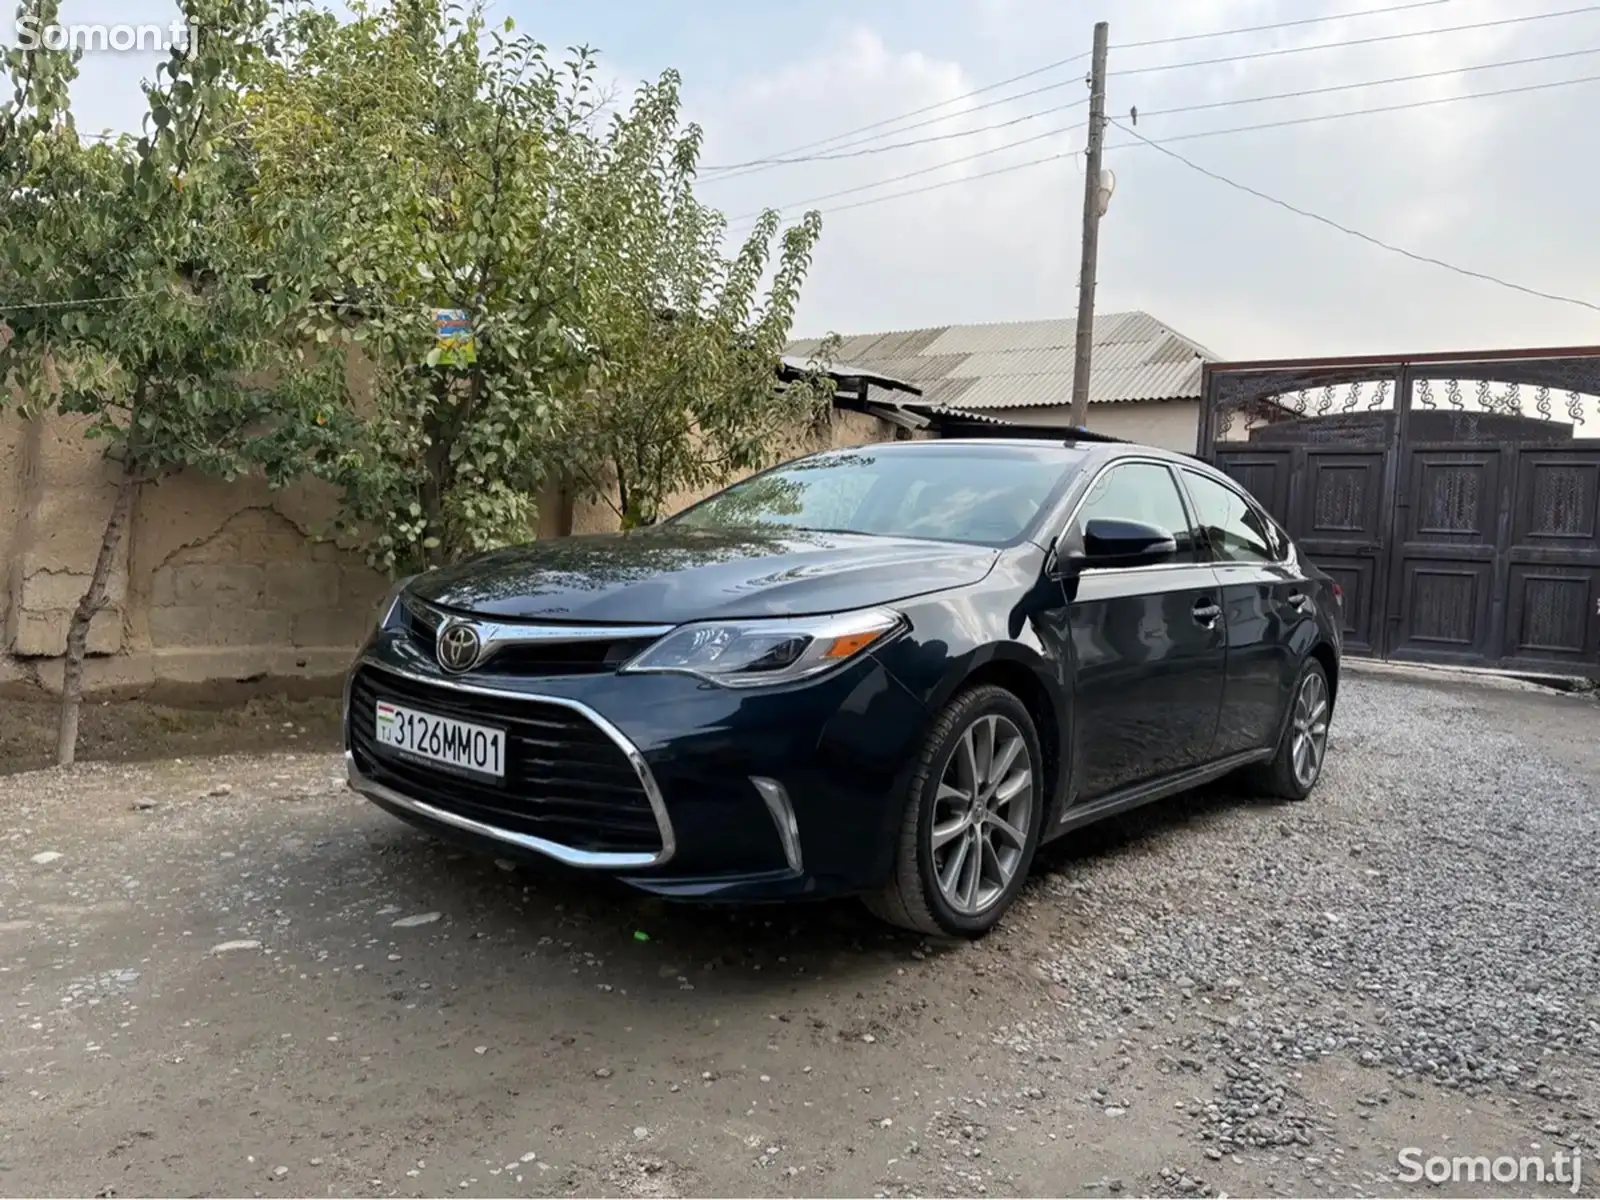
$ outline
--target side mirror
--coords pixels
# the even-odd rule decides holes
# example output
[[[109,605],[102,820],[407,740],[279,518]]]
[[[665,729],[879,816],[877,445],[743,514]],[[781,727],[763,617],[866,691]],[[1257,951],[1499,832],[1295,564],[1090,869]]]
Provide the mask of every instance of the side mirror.
[[[1083,558],[1079,562],[1081,567],[1129,567],[1155,565],[1170,561],[1177,553],[1176,541],[1172,533],[1160,527],[1140,522],[1110,519],[1096,519],[1088,522],[1084,532]]]

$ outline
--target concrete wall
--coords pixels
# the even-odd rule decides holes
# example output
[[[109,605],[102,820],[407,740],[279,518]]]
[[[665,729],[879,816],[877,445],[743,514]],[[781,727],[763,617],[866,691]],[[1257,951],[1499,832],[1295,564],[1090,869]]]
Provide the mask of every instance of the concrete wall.
[[[85,686],[92,691],[175,683],[294,678],[324,679],[341,674],[371,621],[388,582],[349,551],[317,538],[335,511],[335,496],[313,485],[273,492],[256,481],[224,482],[188,475],[142,490],[111,581],[111,605],[92,625]],[[99,444],[82,439],[82,422],[56,419],[26,423],[15,417],[0,417],[0,683],[31,682],[58,689],[67,623],[90,576],[114,495],[116,468],[103,460]],[[784,454],[890,439],[895,428],[861,414],[835,412],[831,430],[789,438]],[[541,512],[541,535],[560,531],[566,505],[575,532],[615,530],[616,516],[602,504],[564,500],[552,490]],[[700,496],[674,497],[673,511]]]
[[[1200,409],[1198,400],[1094,403],[1088,408],[1089,428],[1094,431],[1175,451],[1191,454],[1195,452]],[[1018,423],[1064,427],[1071,424],[1069,405],[987,409],[983,413]]]

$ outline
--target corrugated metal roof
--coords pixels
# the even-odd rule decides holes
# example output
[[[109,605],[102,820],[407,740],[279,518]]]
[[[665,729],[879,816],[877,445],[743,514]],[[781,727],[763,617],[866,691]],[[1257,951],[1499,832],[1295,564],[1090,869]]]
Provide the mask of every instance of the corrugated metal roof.
[[[1068,319],[932,328],[845,337],[838,358],[920,385],[927,402],[970,410],[1042,407],[1070,404],[1076,341],[1076,321]],[[1222,357],[1141,311],[1097,315],[1089,402],[1102,403],[1200,399],[1202,366]],[[820,339],[808,339],[791,344],[790,354],[808,355],[820,345]]]

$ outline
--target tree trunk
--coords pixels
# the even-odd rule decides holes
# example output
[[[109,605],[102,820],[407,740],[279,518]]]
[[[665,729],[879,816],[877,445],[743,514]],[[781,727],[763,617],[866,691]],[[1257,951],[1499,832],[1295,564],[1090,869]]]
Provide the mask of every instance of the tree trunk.
[[[615,468],[617,490],[620,503],[617,509],[620,530],[626,532],[632,529],[636,523],[636,513],[628,482],[629,478],[620,453],[613,453],[612,458]]]
[[[95,616],[105,608],[109,580],[116,554],[124,536],[139,478],[130,460],[124,467],[113,506],[102,536],[102,540],[89,585],[74,611],[67,634],[57,746],[57,765],[70,766],[75,761],[82,693],[83,672],[90,626]]]

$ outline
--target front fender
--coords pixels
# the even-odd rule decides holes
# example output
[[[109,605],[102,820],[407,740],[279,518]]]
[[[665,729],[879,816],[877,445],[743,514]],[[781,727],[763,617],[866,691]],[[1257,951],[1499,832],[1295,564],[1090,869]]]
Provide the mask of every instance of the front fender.
[[[998,683],[1018,693],[1033,712],[1051,781],[1047,803],[1047,830],[1067,797],[1071,766],[1068,755],[1072,700],[1071,666],[1055,637],[1041,636],[1040,619],[1014,620],[1014,586],[1002,589],[979,588],[904,609],[911,626],[906,634],[879,652],[879,660],[889,674],[923,705],[925,712],[924,740],[938,715],[962,689],[976,679]]]

